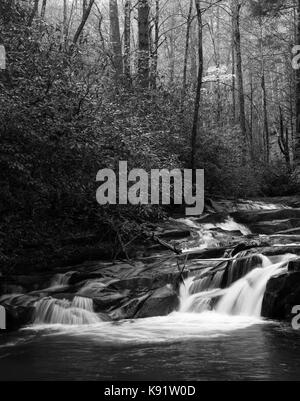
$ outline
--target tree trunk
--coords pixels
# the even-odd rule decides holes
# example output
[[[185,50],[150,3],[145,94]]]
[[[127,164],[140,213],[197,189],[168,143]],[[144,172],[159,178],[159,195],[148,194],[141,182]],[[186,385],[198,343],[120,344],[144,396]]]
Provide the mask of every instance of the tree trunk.
[[[201,98],[201,94],[203,74],[203,35],[202,18],[202,14],[200,0],[195,0],[195,3],[197,12],[198,34],[198,72],[196,93],[194,111],[193,125],[192,129],[191,142],[191,168],[194,169],[196,168],[196,158],[197,144],[197,140],[199,125],[199,114]]]
[[[295,173],[297,181],[298,182],[300,183],[300,72],[299,68],[296,72],[296,122],[295,145],[295,152],[294,159],[295,169]],[[297,43],[299,46],[300,42],[300,0],[298,0],[298,8],[297,31]]]
[[[124,73],[126,78],[129,84],[131,81],[131,59],[130,55],[131,49],[131,0],[126,0],[125,5],[125,10],[124,31]]]
[[[151,79],[151,84],[153,89],[156,89],[157,85],[157,81],[158,63],[158,58],[159,38],[159,29],[160,9],[160,0],[155,0],[155,13],[154,24],[155,32],[154,43],[154,47],[152,57]]]
[[[243,77],[242,60],[241,46],[240,23],[240,15],[241,5],[238,0],[233,0],[233,15],[234,37],[234,42],[236,61],[236,71],[238,88],[239,102],[239,109],[240,113],[239,118],[241,131],[244,139],[244,154],[246,154],[248,145],[247,131],[246,126],[245,106],[244,89]]]
[[[150,68],[150,59],[149,36],[149,18],[150,8],[148,0],[139,0],[138,5],[138,26],[139,48],[138,67],[139,83],[142,88],[149,88]]]
[[[236,78],[235,74],[236,70],[235,65],[235,45],[234,34],[234,30],[233,17],[232,20],[232,49],[231,53],[232,59],[232,120],[234,124],[236,121]]]
[[[265,153],[265,159],[267,163],[269,163],[270,157],[270,149],[269,128],[268,116],[267,105],[267,96],[266,91],[265,76],[265,72],[263,68],[262,78],[261,79],[262,95],[263,105],[264,125],[264,133]]]
[[[40,0],[34,0],[34,3],[33,8],[29,17],[28,24],[29,27],[31,27],[35,17],[36,17],[38,11],[39,1]]]
[[[122,51],[120,31],[119,18],[118,5],[117,0],[110,0],[109,4],[110,16],[110,40],[112,48],[113,54],[113,65],[115,72],[116,79],[118,79],[122,76],[123,72],[123,64]]]
[[[263,130],[264,134],[263,136],[264,140],[265,159],[266,163],[269,163],[270,155],[270,150],[269,127],[268,119],[267,100],[267,96],[265,78],[265,67],[263,47],[263,22],[264,21],[260,20],[260,47],[261,69],[261,77],[262,99],[263,114],[264,122],[264,126]]]
[[[253,136],[253,100],[254,102],[253,95],[254,91],[253,84],[253,76],[251,71],[250,76],[250,136],[252,145],[254,142],[255,144],[255,139]]]
[[[46,14],[46,12],[47,0],[43,0],[41,10],[41,18],[44,19]]]
[[[284,125],[284,121],[281,107],[279,105],[280,130],[280,132],[278,138],[278,143],[281,151],[285,158],[287,169],[287,170],[290,174],[292,172],[291,167],[290,151],[289,140],[289,135],[288,128],[285,129]]]
[[[83,0],[82,3],[82,10],[84,16],[85,11],[86,13],[87,5],[87,0]]]
[[[171,85],[174,83],[175,69],[175,42],[176,40],[174,34],[174,30],[176,22],[175,19],[175,10],[174,8],[170,11],[172,12],[171,21],[170,31],[168,37],[169,35],[168,59],[169,57],[169,85]]]
[[[95,1],[96,0],[90,0],[89,4],[86,9],[85,12],[82,17],[82,20],[74,36],[73,40],[73,44],[76,45],[81,34],[89,17],[92,7]]]
[[[190,0],[190,4],[189,9],[187,20],[186,38],[185,45],[184,61],[183,76],[182,97],[182,107],[184,102],[186,94],[187,86],[187,69],[189,52],[190,36],[190,32],[192,20],[193,2],[193,0]]]
[[[67,42],[68,30],[68,13],[67,4],[67,0],[63,0],[63,43],[65,43]]]

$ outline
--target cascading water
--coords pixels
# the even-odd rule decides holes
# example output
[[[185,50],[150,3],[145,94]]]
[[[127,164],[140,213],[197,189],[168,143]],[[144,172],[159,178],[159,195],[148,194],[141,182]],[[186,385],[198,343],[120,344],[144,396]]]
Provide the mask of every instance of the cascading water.
[[[247,255],[247,250],[246,252],[242,252],[237,255],[235,260],[229,265],[227,274],[226,287],[228,287],[238,280],[245,276],[253,270],[257,268],[264,268],[268,267],[272,263],[269,258],[261,254],[255,255]]]
[[[181,250],[184,252],[198,251],[209,248],[214,248],[220,246],[220,237],[218,238],[214,232],[214,230],[220,230],[224,232],[238,232],[242,235],[250,235],[251,231],[245,226],[236,222],[232,217],[228,217],[222,222],[216,223],[202,223],[196,219],[191,218],[179,219],[176,221],[183,223],[187,226],[193,229],[196,234],[198,238],[195,238],[192,243],[188,244]]]
[[[74,325],[80,325],[95,324],[101,322],[101,320],[93,310],[93,300],[81,297],[75,297],[73,301],[71,302],[67,300],[60,300],[49,297],[50,298],[44,298],[37,302],[35,306],[35,324],[51,324]]]
[[[57,288],[67,286],[69,283],[70,278],[73,273],[72,271],[65,274],[56,274],[53,278],[51,282],[50,288]]]
[[[296,257],[294,255],[283,255],[280,262],[273,264],[271,260],[261,255],[256,255],[261,261],[260,265],[249,272],[226,289],[218,289],[217,285],[220,281],[220,277],[212,278],[210,282],[208,278],[200,279],[200,282],[190,277],[183,285],[180,292],[181,300],[180,312],[187,313],[200,313],[211,310],[221,314],[260,317],[261,313],[263,298],[267,283],[271,277],[283,272],[288,262]],[[231,268],[233,272],[239,264],[235,263]],[[246,272],[249,267],[246,261]],[[199,292],[196,291],[198,286]]]

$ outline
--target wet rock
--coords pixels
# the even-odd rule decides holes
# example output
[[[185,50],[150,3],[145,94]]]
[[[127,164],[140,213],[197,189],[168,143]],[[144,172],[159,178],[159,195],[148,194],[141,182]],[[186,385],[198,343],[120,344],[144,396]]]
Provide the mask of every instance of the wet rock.
[[[1,297],[0,304],[4,307],[6,311],[7,325],[7,330],[11,331],[16,330],[20,328],[33,322],[34,310],[35,310],[34,305],[38,298],[26,295],[12,295],[14,296]]]
[[[288,267],[288,271],[291,272],[300,272],[300,257],[299,259],[293,260],[289,262]]]
[[[293,219],[300,219],[300,209],[279,209],[281,210],[258,211],[254,211],[248,212],[242,211],[229,214],[237,223],[244,224],[248,225],[249,224],[264,222],[269,221],[279,221]]]
[[[147,299],[154,293],[150,292],[136,298],[132,299],[119,308],[116,309],[110,313],[110,317],[114,320],[118,320],[131,319],[135,317],[138,311],[142,306]]]
[[[300,305],[300,271],[290,272],[281,274],[270,279],[267,285],[266,291],[264,296],[262,308],[262,315],[267,318],[281,320],[290,320],[292,315],[292,310],[295,305]]]
[[[165,286],[168,284],[177,285],[180,278],[177,266],[175,266],[168,270],[174,270],[162,274],[163,269],[162,266],[158,266],[158,268],[153,270],[149,269],[136,275],[136,273],[132,277],[116,280],[106,287],[117,291],[122,291],[126,289],[135,292],[155,290]],[[188,274],[185,271],[184,275]]]
[[[290,220],[261,222],[253,224],[247,224],[250,229],[252,233],[258,234],[262,234],[271,235],[280,232],[289,230],[294,228],[300,226],[300,219],[288,219]]]
[[[94,297],[92,298],[94,302],[96,312],[97,311],[102,311],[112,307],[117,307],[124,302],[128,300],[129,293],[128,289],[122,293],[114,292],[107,292],[102,294],[104,295],[98,297]]]
[[[300,257],[300,244],[290,244],[292,245],[280,246],[282,245],[277,246],[263,247],[259,249],[259,252],[264,255],[269,257],[270,256],[277,256],[287,254],[292,254],[299,255]],[[252,253],[257,253],[257,249],[252,249],[254,250],[251,250]]]
[[[164,287],[157,290],[145,301],[140,309],[135,316],[137,318],[145,318],[159,316],[165,316],[169,314],[178,308],[179,304],[179,298],[177,294],[171,285],[168,285]]]

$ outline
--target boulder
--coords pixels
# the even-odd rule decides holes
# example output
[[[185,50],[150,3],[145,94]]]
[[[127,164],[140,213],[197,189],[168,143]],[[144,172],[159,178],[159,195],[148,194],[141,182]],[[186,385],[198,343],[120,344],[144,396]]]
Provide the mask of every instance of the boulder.
[[[35,308],[34,305],[38,298],[32,296],[24,295],[12,295],[12,296],[1,297],[0,304],[6,309],[6,322],[8,331],[16,330],[20,328],[33,322]]]
[[[270,279],[267,286],[263,301],[262,310],[262,317],[279,320],[290,320],[292,317],[292,311],[293,307],[300,304],[300,271],[292,272],[291,272],[281,274]]]
[[[299,259],[293,260],[289,262],[288,267],[288,271],[291,272],[300,272],[300,257]]]
[[[159,316],[165,316],[169,314],[178,308],[179,304],[179,298],[177,294],[171,285],[168,285],[153,292],[153,293],[143,304],[135,316],[135,318],[145,318]]]
[[[114,320],[134,319],[132,318],[134,318],[138,311],[142,306],[145,301],[152,295],[152,292],[150,292],[130,300],[127,302],[122,306],[114,310],[110,313],[110,317]]]

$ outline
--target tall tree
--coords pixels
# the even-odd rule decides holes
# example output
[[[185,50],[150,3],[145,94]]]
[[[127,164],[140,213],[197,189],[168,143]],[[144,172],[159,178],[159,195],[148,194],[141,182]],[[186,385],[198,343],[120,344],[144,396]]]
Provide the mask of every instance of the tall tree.
[[[191,168],[194,169],[196,168],[196,163],[197,141],[199,126],[199,115],[201,98],[201,94],[203,74],[203,32],[202,19],[201,0],[195,0],[195,4],[197,13],[198,37],[198,69],[197,84],[195,100],[194,109],[193,123],[191,137]]]
[[[295,170],[297,181],[300,182],[300,70],[299,68],[296,72],[296,122],[295,145],[295,154],[294,156]],[[297,21],[297,44],[300,45],[300,0],[298,0],[297,5],[298,16]]]
[[[131,27],[131,0],[126,0],[125,3],[125,9],[124,30],[124,73],[127,80],[129,83],[131,80]]]
[[[263,29],[263,21],[261,17],[259,17],[260,35],[260,51],[261,73],[261,78],[262,100],[263,113],[264,127],[264,147],[265,159],[268,164],[270,157],[270,150],[269,125],[268,114],[267,97],[266,78],[265,63],[265,59],[263,45],[264,38]]]
[[[43,0],[41,8],[41,18],[44,19],[46,14],[47,0]]]
[[[68,31],[68,13],[67,0],[63,0],[63,41],[65,42],[67,41]]]
[[[152,54],[152,58],[151,79],[151,84],[154,89],[156,88],[157,81],[158,65],[158,59],[159,39],[159,35],[160,7],[160,0],[155,0],[155,6],[154,27],[155,30],[154,35],[154,46]]]
[[[82,19],[76,31],[73,39],[73,43],[74,45],[77,44],[79,38],[82,33],[88,19],[91,12],[93,6],[95,2],[95,0],[90,0],[90,1],[84,12],[82,16]]]
[[[189,9],[187,19],[186,35],[185,40],[184,62],[183,73],[182,97],[182,105],[183,103],[186,95],[187,85],[187,75],[188,59],[189,53],[190,37],[190,33],[192,21],[193,4],[193,0],[190,0]]]
[[[119,17],[118,4],[117,0],[109,0],[110,20],[110,40],[112,48],[113,54],[113,65],[115,72],[116,78],[119,79],[123,72],[123,66],[122,49],[120,32]]]
[[[39,5],[39,0],[34,0],[34,3],[29,17],[28,24],[29,28],[31,26],[37,14]]]
[[[138,0],[138,37],[139,47],[138,66],[139,84],[144,88],[149,88],[150,68],[150,52],[149,29],[149,20],[150,8],[148,0]]]
[[[233,22],[234,42],[236,62],[236,70],[238,90],[239,102],[239,118],[241,131],[245,142],[244,152],[246,152],[248,143],[246,123],[245,104],[244,87],[243,72],[242,59],[241,44],[240,21],[240,17],[241,5],[240,0],[232,0],[232,14]]]

